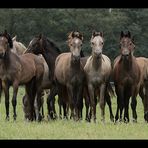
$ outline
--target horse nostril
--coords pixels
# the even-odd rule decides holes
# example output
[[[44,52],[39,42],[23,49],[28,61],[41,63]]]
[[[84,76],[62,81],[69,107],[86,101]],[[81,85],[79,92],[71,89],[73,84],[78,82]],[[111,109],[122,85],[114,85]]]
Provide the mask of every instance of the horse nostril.
[[[5,54],[6,53],[0,53],[0,58],[4,58]]]

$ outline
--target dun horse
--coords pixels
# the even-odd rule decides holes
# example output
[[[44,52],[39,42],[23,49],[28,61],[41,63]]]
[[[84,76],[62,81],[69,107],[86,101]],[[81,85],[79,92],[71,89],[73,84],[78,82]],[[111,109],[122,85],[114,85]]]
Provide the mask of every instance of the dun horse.
[[[142,99],[143,104],[144,108],[144,117],[145,121],[147,121],[148,123],[148,59],[144,57],[137,57],[136,59],[140,69],[141,74],[140,81],[140,87],[139,94]]]
[[[16,40],[17,36],[16,36],[12,38],[13,43],[13,47],[12,52],[17,53],[15,54],[21,55],[25,52],[27,48],[20,42],[19,42]]]
[[[136,98],[139,91],[140,83],[140,70],[135,57],[133,56],[135,46],[133,40],[132,40],[130,32],[128,31],[127,35],[126,33],[125,35],[123,31],[121,32],[120,41],[120,51],[121,53],[114,61],[113,73],[114,77],[115,89],[117,96],[117,109],[115,118],[116,122],[119,118],[119,109],[120,111],[120,122],[122,119],[122,113],[124,108],[124,120],[125,122],[129,122],[129,111],[128,113],[129,105],[129,101],[130,97],[132,98],[131,103],[132,113],[133,117],[133,121],[137,122],[137,115],[136,108],[137,102]]]
[[[111,67],[111,62],[109,58],[106,55],[102,54],[102,50],[104,43],[103,34],[100,32],[93,32],[91,39],[92,55],[88,58],[85,67],[84,65],[84,69],[86,76],[88,88],[90,100],[90,104],[91,110],[93,117],[94,121],[96,121],[96,99],[95,101],[96,96],[99,96],[100,101],[101,115],[101,120],[105,121],[105,103],[107,99],[107,101],[109,105],[110,111],[110,117],[112,121],[114,118],[112,111],[110,97],[107,89],[111,87],[107,87],[110,85],[109,81],[111,73],[112,68]]]
[[[80,55],[82,44],[83,38],[82,34],[76,31],[74,31],[70,33],[68,37],[68,45],[70,49],[71,52],[65,53],[60,54],[56,59],[55,66],[55,78],[57,82],[58,89],[58,93],[60,100],[62,103],[64,110],[64,115],[66,118],[67,114],[67,108],[70,104],[71,114],[71,118],[74,118],[72,119],[77,120],[81,118],[82,109],[83,101],[83,89],[84,77],[84,73],[82,65],[80,61]]]
[[[29,98],[30,111],[30,115],[29,117],[31,121],[32,119],[33,110],[34,106],[33,107],[35,95],[36,93],[38,88],[35,86],[40,86],[40,82],[41,82],[44,69],[42,60],[35,55],[29,53],[21,56],[19,56],[13,53],[11,50],[13,47],[13,43],[11,38],[9,34],[8,34],[6,30],[3,34],[0,34],[0,78],[2,81],[2,86],[4,91],[5,97],[6,117],[6,119],[9,119],[9,88],[11,84],[13,87],[13,95],[12,99],[13,111],[14,115],[13,116],[15,121],[17,115],[16,114],[17,94],[19,85],[25,84],[25,88],[28,99]]]

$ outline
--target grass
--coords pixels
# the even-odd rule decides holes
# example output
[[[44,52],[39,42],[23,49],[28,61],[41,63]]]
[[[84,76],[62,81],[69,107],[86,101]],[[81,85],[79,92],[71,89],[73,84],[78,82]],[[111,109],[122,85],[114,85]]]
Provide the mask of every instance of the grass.
[[[97,120],[96,124],[92,122],[91,123],[87,123],[83,118],[83,120],[79,122],[75,122],[71,120],[64,120],[48,121],[46,117],[45,116],[45,120],[40,123],[34,122],[28,122],[24,120],[24,116],[22,108],[22,97],[24,94],[24,88],[20,86],[18,94],[17,113],[17,120],[13,122],[13,115],[11,101],[10,99],[10,121],[5,121],[5,113],[4,96],[2,96],[2,98],[0,106],[0,139],[148,139],[148,124],[144,122],[143,115],[143,107],[141,99],[138,96],[137,101],[138,101],[137,105],[138,123],[134,123],[131,121],[127,124],[123,123],[119,123],[115,124],[111,122],[110,123],[108,106],[106,104],[106,117],[105,115],[106,120],[105,124],[102,123],[100,119],[100,109],[98,105],[97,106]],[[113,98],[112,101],[113,112],[115,115],[116,107],[116,98]],[[44,104],[44,108],[46,116],[47,114],[47,107],[45,102]],[[130,119],[132,119],[131,108],[129,109],[130,113]],[[82,117],[85,117],[85,109],[84,107],[83,111],[84,116]],[[57,113],[58,111],[58,107],[56,102]],[[10,91],[12,97],[12,88]]]

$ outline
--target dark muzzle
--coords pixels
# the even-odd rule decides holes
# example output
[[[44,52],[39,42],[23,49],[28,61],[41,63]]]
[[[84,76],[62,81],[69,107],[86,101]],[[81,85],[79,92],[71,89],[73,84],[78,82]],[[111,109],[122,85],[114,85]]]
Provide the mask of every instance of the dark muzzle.
[[[5,57],[5,53],[0,53],[0,59],[3,59]]]
[[[73,54],[73,60],[76,62],[80,60],[80,56],[74,56]]]

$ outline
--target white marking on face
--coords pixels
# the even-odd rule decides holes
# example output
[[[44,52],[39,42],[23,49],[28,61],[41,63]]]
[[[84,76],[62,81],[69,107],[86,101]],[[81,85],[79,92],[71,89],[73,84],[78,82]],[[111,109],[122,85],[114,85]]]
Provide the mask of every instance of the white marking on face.
[[[79,39],[75,39],[75,44],[78,44],[79,43]]]

